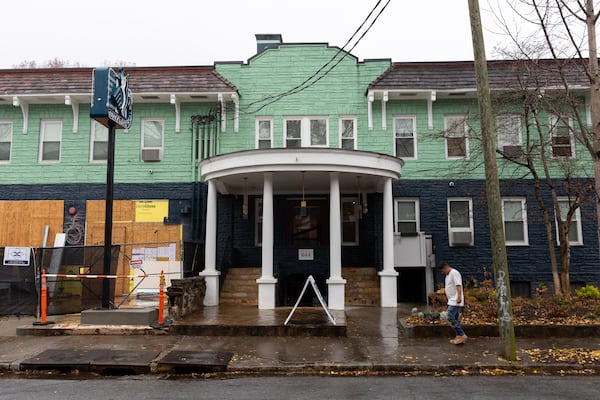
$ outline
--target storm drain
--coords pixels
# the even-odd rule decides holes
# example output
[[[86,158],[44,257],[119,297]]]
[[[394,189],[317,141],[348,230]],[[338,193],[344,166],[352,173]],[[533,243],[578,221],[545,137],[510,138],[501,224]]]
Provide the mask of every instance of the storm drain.
[[[227,370],[227,367],[233,356],[233,353],[220,351],[196,351],[172,350],[161,359],[157,361],[157,370],[160,372],[169,372],[179,374],[198,373],[223,372]]]
[[[150,372],[150,364],[157,357],[159,353],[154,351],[142,350],[125,350],[103,349],[84,350],[68,349],[49,349],[29,359],[20,362],[20,370],[55,370],[66,372],[76,370],[84,372],[94,372],[106,375],[124,375],[146,373]]]

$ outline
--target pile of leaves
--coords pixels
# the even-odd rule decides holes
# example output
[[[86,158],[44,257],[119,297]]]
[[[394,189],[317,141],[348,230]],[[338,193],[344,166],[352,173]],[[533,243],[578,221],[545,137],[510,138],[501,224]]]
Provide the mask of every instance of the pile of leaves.
[[[572,325],[587,325],[600,324],[600,298],[593,298],[596,296],[552,296],[547,293],[547,289],[543,285],[535,289],[536,290],[531,298],[517,297],[512,299],[514,323],[518,325],[532,324],[545,325],[551,324]],[[486,280],[480,284],[470,285],[465,288],[465,306],[462,313],[461,322],[466,325],[496,325],[498,321],[498,307],[496,295],[491,280]],[[443,288],[429,295],[430,306],[427,312],[418,312],[408,318],[407,322],[411,324],[443,324],[447,323],[441,317],[446,309],[447,300]],[[577,293],[596,293],[591,289]]]

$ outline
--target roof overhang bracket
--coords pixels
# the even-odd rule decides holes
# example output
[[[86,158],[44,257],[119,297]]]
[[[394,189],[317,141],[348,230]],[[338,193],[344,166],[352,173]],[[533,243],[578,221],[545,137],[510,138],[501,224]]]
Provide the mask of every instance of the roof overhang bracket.
[[[384,91],[383,94],[381,102],[383,103],[381,105],[382,109],[382,130],[387,130],[387,103],[389,98],[388,91]]]
[[[79,102],[75,99],[73,98],[69,95],[65,95],[65,105],[69,105],[72,107],[73,115],[73,125],[72,132],[74,133],[78,133],[79,111]]]
[[[429,96],[427,100],[428,123],[428,127],[431,131],[433,128],[433,114],[432,105],[435,100],[436,102],[436,98],[437,96],[436,91],[431,91]]]
[[[237,94],[232,92],[231,97],[232,102],[233,100],[234,106],[234,131],[235,133],[239,132],[239,98]]]
[[[220,103],[221,119],[221,132],[224,133],[226,132],[226,103],[224,98],[223,93],[218,93],[218,102]]]
[[[370,91],[368,93],[368,104],[367,102],[368,110],[368,130],[373,130],[373,113],[372,106],[374,99],[374,92]]]
[[[17,96],[13,96],[13,106],[18,107],[20,107],[22,112],[23,118],[23,124],[22,133],[27,135],[28,131],[28,118],[29,104],[26,102],[21,98]]]
[[[180,133],[181,129],[181,111],[180,102],[176,95],[177,94],[171,94],[170,97],[170,104],[173,104],[175,107],[175,131],[176,133]]]

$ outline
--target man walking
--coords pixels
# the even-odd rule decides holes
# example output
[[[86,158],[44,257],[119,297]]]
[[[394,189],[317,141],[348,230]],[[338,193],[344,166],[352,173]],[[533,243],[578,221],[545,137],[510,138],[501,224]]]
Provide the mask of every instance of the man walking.
[[[448,308],[447,313],[449,324],[454,328],[456,336],[449,342],[456,345],[465,343],[467,336],[464,332],[460,320],[460,315],[461,311],[464,306],[464,295],[463,290],[462,277],[459,271],[453,268],[448,263],[442,262],[439,267],[440,272],[445,275],[445,292],[447,299]]]

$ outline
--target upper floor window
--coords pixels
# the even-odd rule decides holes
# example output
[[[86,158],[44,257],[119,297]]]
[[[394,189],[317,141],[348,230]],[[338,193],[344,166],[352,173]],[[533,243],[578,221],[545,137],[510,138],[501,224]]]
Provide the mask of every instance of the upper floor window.
[[[552,114],[549,118],[549,128],[551,135],[552,157],[575,157],[575,144],[572,125],[572,118],[569,116]]]
[[[12,122],[8,121],[0,121],[0,162],[6,162],[10,161],[11,157],[12,137]]]
[[[416,199],[395,199],[395,224],[394,229],[396,233],[407,234],[413,234],[420,231],[419,220],[419,201]]]
[[[97,122],[98,121],[93,120],[92,123],[91,138],[91,142],[90,161],[106,161],[108,158],[108,128]]]
[[[164,136],[164,120],[160,119],[142,119],[142,144],[141,148],[142,154],[141,159],[146,162],[153,161],[161,161],[163,156]]]
[[[583,240],[580,208],[576,208],[572,214],[571,221],[569,227],[569,245],[583,245]],[[570,207],[570,202],[568,198],[558,198],[559,208],[561,216],[562,221],[566,222],[567,215]],[[558,226],[556,232],[558,242],[560,243],[560,237],[558,234]]]
[[[448,214],[449,242],[450,246],[472,246],[474,243],[474,236],[472,206],[472,199],[468,198],[450,198],[448,201]]]
[[[502,207],[506,245],[528,245],[528,232],[527,223],[526,200],[523,198],[506,198],[502,200]]]
[[[394,125],[394,138],[395,156],[405,159],[411,159],[416,158],[416,118],[413,116],[401,116],[397,117],[394,117],[393,121]]]
[[[56,162],[60,161],[61,151],[62,129],[62,121],[58,120],[41,120],[39,162]]]
[[[266,117],[261,117],[256,119],[256,148],[261,149],[272,148],[273,128],[273,122],[272,118]]]
[[[522,145],[521,116],[517,114],[504,114],[496,116],[496,129],[498,140],[498,149],[507,157],[514,157],[522,155]]]
[[[356,130],[357,130],[355,117],[340,117],[339,122],[339,130],[340,144],[340,148],[346,150],[356,150]]]
[[[467,116],[465,115],[449,115],[444,118],[445,126],[446,158],[450,159],[467,158],[469,157],[468,129]]]
[[[328,147],[328,119],[325,117],[291,117],[284,120],[285,138],[285,147]]]

